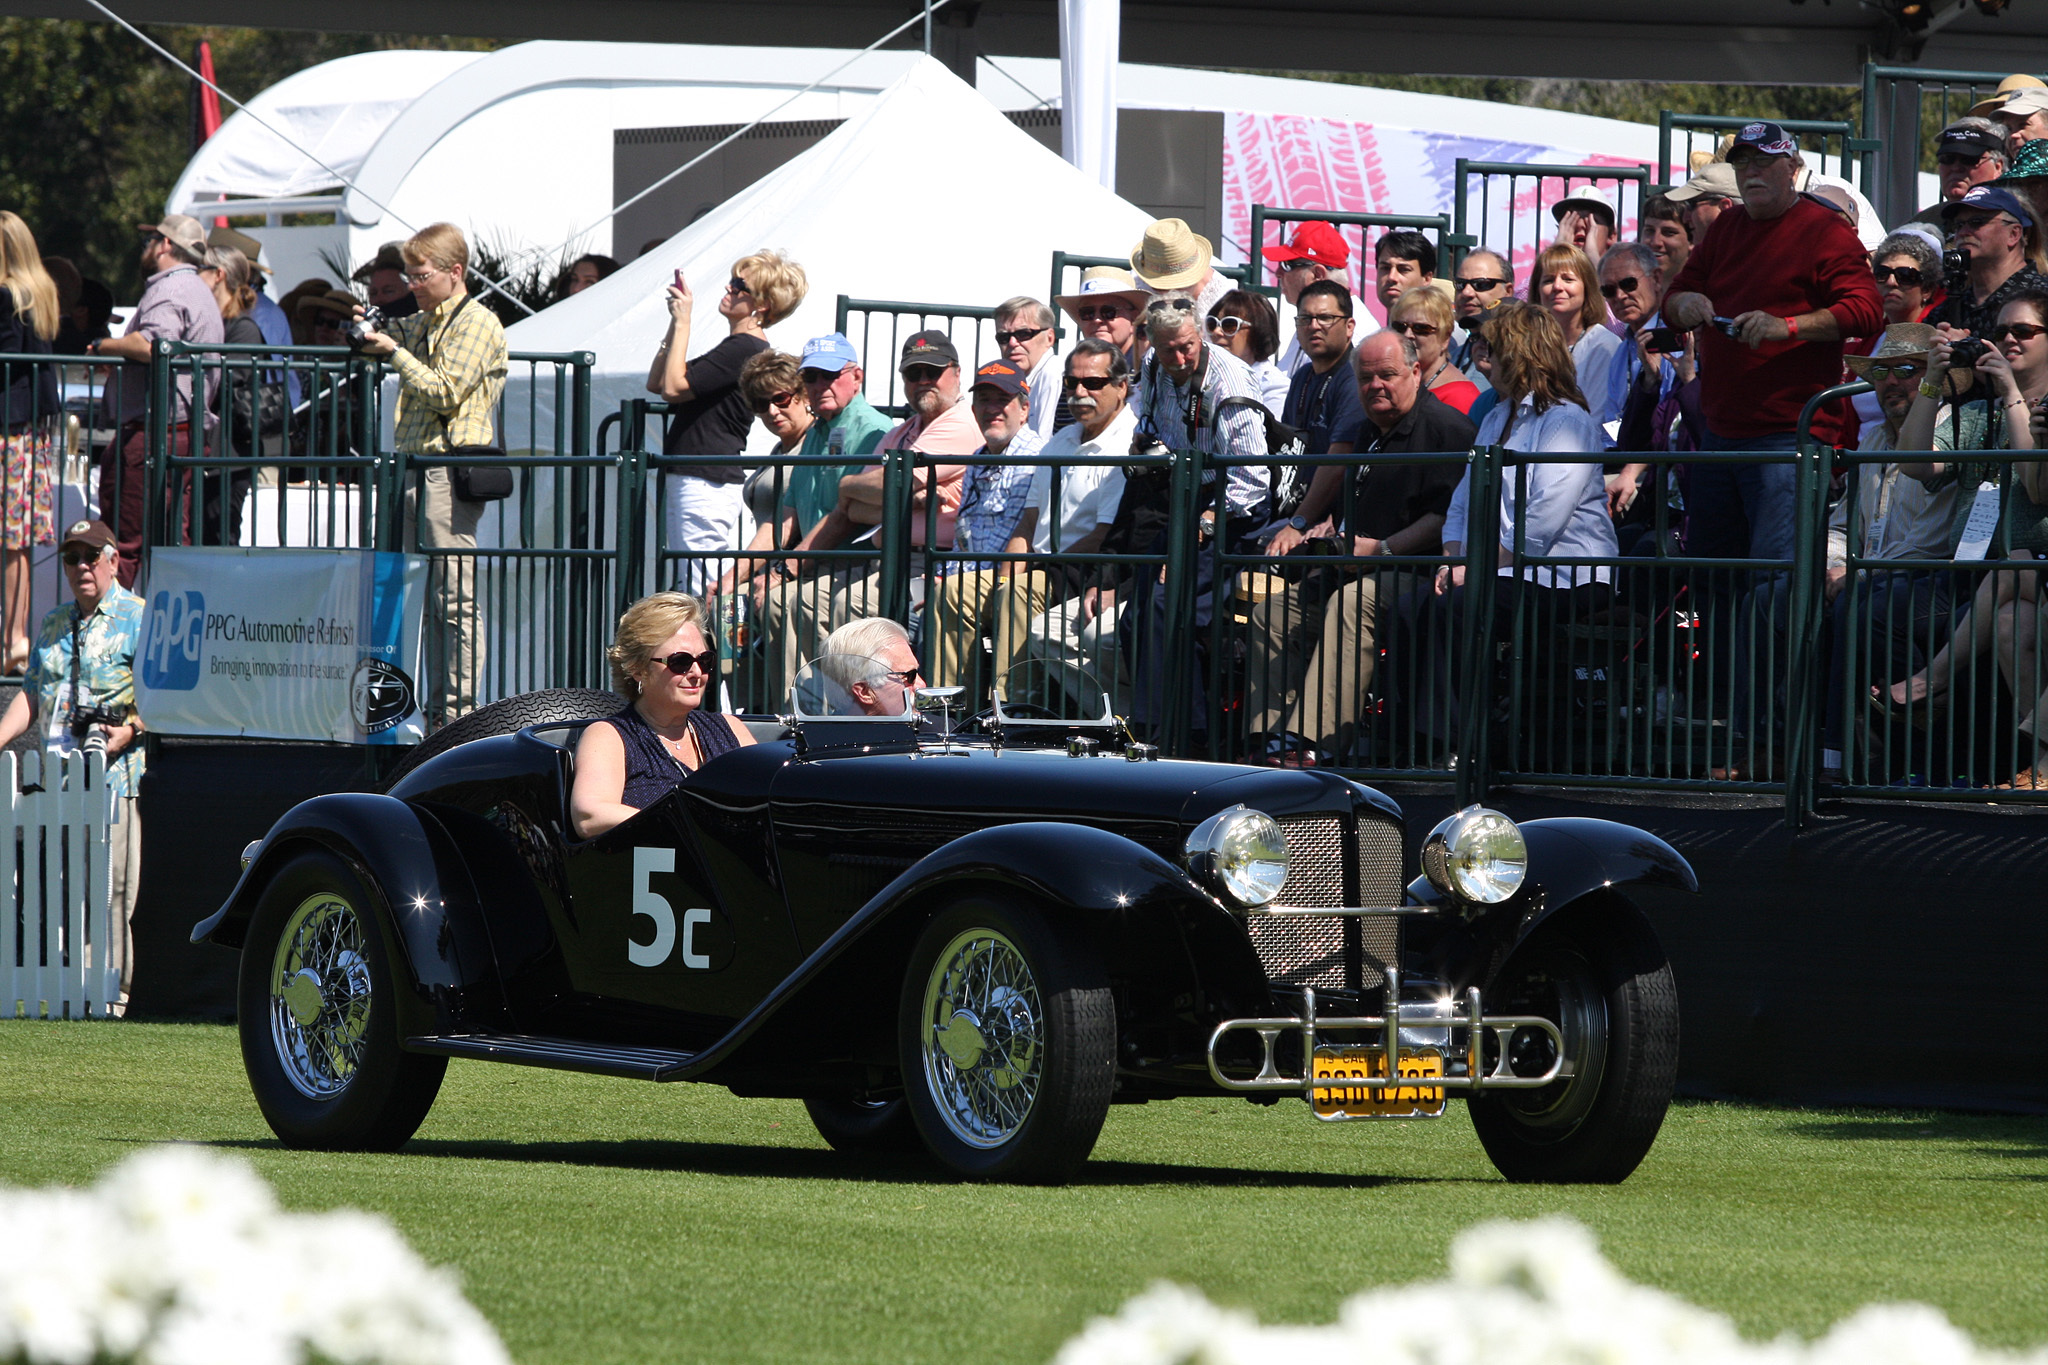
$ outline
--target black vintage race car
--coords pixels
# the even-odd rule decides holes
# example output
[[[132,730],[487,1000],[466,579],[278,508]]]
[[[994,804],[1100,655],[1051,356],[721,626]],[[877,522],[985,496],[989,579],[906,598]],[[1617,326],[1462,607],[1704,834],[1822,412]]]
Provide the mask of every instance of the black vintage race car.
[[[247,851],[237,889],[192,937],[240,950],[240,1034],[250,1084],[274,1131],[291,1146],[390,1150],[408,1139],[431,1107],[450,1056],[520,1063],[648,1080],[714,1082],[744,1096],[800,1097],[824,1138],[841,1150],[923,1149],[966,1176],[1057,1181],[1087,1159],[1110,1104],[1236,1094],[1258,1104],[1299,1097],[1320,1121],[1434,1117],[1462,1097],[1491,1159],[1514,1181],[1620,1181],[1654,1142],[1674,1086],[1679,1029],[1672,973],[1648,922],[1621,889],[1647,883],[1698,890],[1688,863],[1653,835],[1584,818],[1515,822],[1472,806],[1430,833],[1411,881],[1399,807],[1382,794],[1332,773],[1161,760],[1106,714],[1081,722],[1017,702],[954,728],[925,714],[864,717],[800,679],[789,716],[749,720],[762,742],[712,760],[677,790],[595,841],[577,842],[566,819],[574,746],[582,724],[621,705],[607,692],[527,694],[477,711],[430,740],[385,794],[329,794],[298,805]]]

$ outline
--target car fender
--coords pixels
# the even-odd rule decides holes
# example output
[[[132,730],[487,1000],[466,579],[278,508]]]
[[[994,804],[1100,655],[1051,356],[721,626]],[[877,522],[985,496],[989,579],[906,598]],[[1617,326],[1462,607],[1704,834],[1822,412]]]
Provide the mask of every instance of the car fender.
[[[1558,817],[1519,823],[1528,849],[1528,874],[1523,888],[1502,904],[1490,907],[1469,904],[1439,891],[1422,876],[1409,885],[1410,901],[1440,907],[1445,914],[1410,921],[1409,944],[1420,960],[1410,963],[1458,988],[1472,984],[1488,984],[1515,949],[1546,922],[1582,902],[1628,886],[1658,886],[1698,893],[1698,878],[1688,861],[1665,841],[1646,831],[1614,821],[1580,817]]]
[[[954,839],[908,868],[852,915],[692,1070],[759,1064],[758,1054],[776,1055],[790,1029],[775,1024],[782,1015],[798,1033],[814,1029],[820,1016],[893,1034],[897,987],[914,938],[948,900],[977,886],[1016,893],[1094,939],[1113,978],[1138,968],[1150,973],[1171,972],[1222,1010],[1264,1008],[1267,981],[1241,922],[1184,871],[1150,850],[1114,832],[1061,822],[1026,822],[988,828]]]
[[[324,848],[352,866],[377,903],[370,907],[400,974],[400,1028],[405,1033],[445,1032],[461,1026],[465,1018],[481,1024],[501,1013],[501,997],[488,940],[469,873],[455,842],[431,815],[400,799],[369,793],[335,793],[312,798],[288,810],[264,837],[222,908],[193,928],[191,940],[240,949],[269,872],[307,845]]]

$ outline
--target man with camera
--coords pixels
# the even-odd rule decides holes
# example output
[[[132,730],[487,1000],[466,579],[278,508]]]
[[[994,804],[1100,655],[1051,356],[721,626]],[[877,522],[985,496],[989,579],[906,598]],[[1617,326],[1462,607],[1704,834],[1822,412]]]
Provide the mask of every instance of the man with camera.
[[[39,726],[46,756],[66,756],[97,751],[107,755],[107,786],[114,799],[108,853],[111,943],[95,949],[107,953],[104,963],[120,970],[120,998],[124,1006],[133,976],[129,923],[139,882],[140,835],[136,799],[145,761],[134,703],[133,665],[145,609],[144,600],[118,583],[116,535],[100,520],[80,520],[67,527],[60,552],[75,601],[54,608],[43,620],[21,688],[0,719],[0,749]],[[55,781],[55,772],[47,772],[46,785]]]
[[[394,321],[377,312],[359,310],[349,337],[365,354],[388,359],[401,380],[395,420],[395,450],[408,456],[495,451],[493,413],[509,367],[505,332],[498,318],[466,291],[469,250],[462,232],[451,224],[437,222],[401,245],[406,279],[420,312]],[[436,679],[428,716],[436,728],[473,709],[486,651],[477,617],[476,564],[473,555],[436,555],[429,566],[426,654],[422,672]],[[474,551],[483,501],[463,496],[466,471],[436,464],[406,488],[407,549]]]
[[[1948,300],[1939,319],[1981,338],[1996,324],[2001,309],[2021,290],[2048,287],[2048,282],[2029,263],[2030,248],[2038,243],[2038,229],[2027,203],[2010,191],[1991,185],[1977,185],[1940,210],[1948,236],[1942,262]],[[1965,370],[1972,361],[1965,359],[1958,368]]]

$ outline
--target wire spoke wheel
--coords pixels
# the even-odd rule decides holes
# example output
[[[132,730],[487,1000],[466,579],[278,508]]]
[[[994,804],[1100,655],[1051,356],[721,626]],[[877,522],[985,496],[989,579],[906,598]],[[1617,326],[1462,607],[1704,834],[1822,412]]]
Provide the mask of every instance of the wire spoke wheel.
[[[269,1011],[272,1034],[285,1077],[302,1094],[311,1099],[330,1099],[351,1084],[362,1062],[373,994],[362,921],[352,904],[338,895],[324,892],[306,898],[289,917],[277,945],[271,976]]]
[[[921,936],[905,975],[900,1008],[899,1043],[905,1102],[924,1145],[955,1172],[975,1178],[1064,1180],[1086,1160],[1103,1123],[1114,1082],[1115,1008],[1093,943],[1031,906],[993,897],[969,896],[936,917]]]
[[[975,929],[960,934],[942,949],[925,990],[922,1047],[926,1080],[947,1128],[963,1142],[987,1149],[1008,1141],[1027,1120],[1041,1085],[1045,1027],[1038,985],[1022,953],[1008,937],[992,930]]]

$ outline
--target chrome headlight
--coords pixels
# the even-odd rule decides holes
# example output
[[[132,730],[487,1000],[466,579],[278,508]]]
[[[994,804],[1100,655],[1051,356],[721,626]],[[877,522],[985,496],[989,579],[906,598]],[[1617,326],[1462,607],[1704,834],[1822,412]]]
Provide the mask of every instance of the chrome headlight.
[[[1458,812],[1435,827],[1423,842],[1421,861],[1426,878],[1440,891],[1480,904],[1496,904],[1513,897],[1525,882],[1528,860],[1526,841],[1514,821],[1499,812],[1475,805]]]
[[[1219,888],[1239,904],[1249,907],[1263,906],[1277,897],[1288,876],[1289,854],[1280,826],[1268,815],[1239,805],[1208,818],[1191,833],[1185,845],[1186,864],[1193,875]]]

